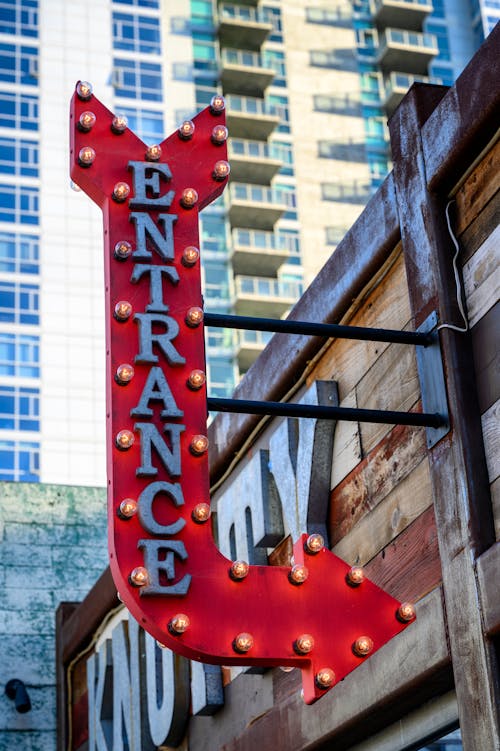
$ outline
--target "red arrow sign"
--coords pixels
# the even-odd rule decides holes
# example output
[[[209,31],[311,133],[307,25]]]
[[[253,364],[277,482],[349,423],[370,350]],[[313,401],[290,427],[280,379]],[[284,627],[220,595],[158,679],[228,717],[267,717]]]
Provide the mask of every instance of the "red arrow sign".
[[[103,209],[107,327],[107,424],[109,548],[111,570],[120,596],[139,623],[159,641],[189,658],[220,665],[297,666],[303,671],[304,701],[311,704],[415,618],[413,608],[396,601],[326,549],[319,535],[304,536],[294,544],[294,567],[250,566],[225,559],[215,546],[211,530],[206,427],[205,361],[197,212],[221,194],[229,176],[223,97],[215,97],[207,108],[156,147],[148,147],[96,99],[87,83],[79,82],[71,104],[71,178]]]

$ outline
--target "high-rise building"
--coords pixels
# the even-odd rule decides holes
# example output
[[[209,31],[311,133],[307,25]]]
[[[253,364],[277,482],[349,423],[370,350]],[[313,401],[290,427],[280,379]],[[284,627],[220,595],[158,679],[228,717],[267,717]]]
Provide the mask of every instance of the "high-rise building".
[[[147,143],[156,143],[207,104],[216,91],[225,94],[230,140],[231,181],[222,198],[203,212],[200,227],[205,305],[209,311],[276,317],[284,316],[327,258],[387,172],[390,160],[384,122],[411,82],[432,77],[450,84],[499,14],[493,0],[338,0],[313,4],[305,0],[242,0],[238,3],[187,0],[0,0],[0,479],[83,484],[105,484],[104,319],[101,213],[84,194],[70,188],[68,174],[68,104],[77,79],[90,80],[97,95],[112,111],[126,115],[130,126]],[[206,335],[210,390],[213,395],[226,395],[265,345],[270,335],[208,328]]]

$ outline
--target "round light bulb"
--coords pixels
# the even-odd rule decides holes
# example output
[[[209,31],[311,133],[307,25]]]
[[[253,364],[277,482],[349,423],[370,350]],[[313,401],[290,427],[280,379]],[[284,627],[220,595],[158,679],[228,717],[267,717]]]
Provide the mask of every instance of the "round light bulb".
[[[203,435],[196,435],[191,439],[190,446],[190,450],[193,455],[197,456],[201,456],[207,451],[208,447],[208,440],[207,436]]]
[[[371,653],[373,649],[373,642],[371,638],[367,636],[361,636],[353,643],[352,648],[354,654],[360,657],[364,657]]]
[[[115,201],[119,203],[124,202],[130,194],[130,186],[125,182],[119,181],[121,182],[116,183],[113,190],[112,196]]]
[[[117,368],[115,376],[115,380],[118,384],[122,386],[127,385],[131,381],[134,376],[134,370],[133,366],[127,363],[121,363]]]
[[[210,517],[211,511],[209,503],[198,503],[194,508],[192,512],[192,518],[196,523],[201,524],[205,523]]]
[[[312,533],[307,539],[305,545],[305,551],[310,554],[314,555],[318,553],[323,549],[324,545],[324,540],[321,534],[317,533]]]
[[[132,246],[129,242],[124,240],[120,240],[115,244],[114,251],[114,255],[115,259],[123,261],[130,257],[132,253]]]
[[[180,613],[174,616],[168,623],[168,629],[171,634],[176,635],[181,635],[188,629],[190,625],[190,619],[186,614]]]
[[[230,173],[230,166],[228,162],[224,160],[220,160],[215,163],[213,171],[213,178],[218,181],[222,181],[228,177]]]
[[[138,587],[142,587],[149,584],[149,575],[146,567],[138,566],[132,570],[129,576],[129,580],[132,585]]]
[[[289,574],[289,578],[290,582],[296,585],[299,585],[306,581],[308,577],[308,569],[302,565],[297,564],[291,567]]]
[[[189,140],[193,137],[195,130],[195,124],[190,120],[184,120],[180,127],[179,126],[178,133],[179,137],[183,140]]]
[[[193,188],[185,188],[182,192],[180,202],[183,207],[187,209],[193,208],[196,204],[198,200],[198,195],[197,191]]]
[[[203,321],[203,310],[199,307],[194,306],[189,308],[186,314],[185,321],[188,326],[194,328],[200,325]]]
[[[118,516],[124,520],[128,520],[132,518],[137,512],[137,501],[131,498],[127,498],[122,500],[119,506],[118,511]]]
[[[228,135],[228,130],[226,126],[219,124],[214,127],[211,134],[211,138],[212,142],[216,145],[221,145],[227,141]]]
[[[115,440],[116,446],[120,451],[125,451],[131,448],[135,441],[134,434],[129,430],[124,429],[118,432]]]
[[[213,115],[217,115],[222,113],[225,108],[225,101],[222,95],[217,94],[212,97],[210,104],[210,110]]]
[[[93,163],[96,157],[96,153],[94,149],[90,146],[86,146],[79,150],[78,161],[81,167],[90,167]]]
[[[132,306],[130,302],[122,300],[117,302],[114,309],[114,316],[118,321],[123,322],[129,319],[132,313]]]
[[[346,575],[346,580],[348,584],[352,587],[356,587],[360,585],[365,579],[364,571],[361,567],[357,566],[353,566]]]
[[[248,575],[249,571],[249,565],[246,561],[238,560],[233,562],[230,568],[229,573],[231,578],[236,581],[240,581],[244,579]]]
[[[326,667],[321,669],[316,673],[315,680],[317,686],[321,689],[328,689],[334,684],[335,680],[335,675],[334,671],[330,668]]]
[[[80,131],[85,132],[89,132],[96,123],[96,117],[94,113],[90,111],[84,111],[79,118],[78,127]]]
[[[79,81],[76,87],[76,91],[79,99],[83,101],[87,101],[91,98],[93,89],[92,90],[92,86],[89,82],[83,81]]]
[[[160,145],[156,144],[147,147],[145,158],[149,161],[158,161],[162,154],[162,150]]]
[[[192,390],[198,390],[203,387],[206,382],[206,375],[202,370],[196,369],[190,372],[187,382],[188,387]]]
[[[128,126],[128,122],[127,118],[123,115],[115,115],[112,121],[111,128],[112,132],[118,135],[124,133]]]
[[[294,643],[294,650],[299,654],[307,654],[311,652],[314,647],[314,640],[313,636],[307,633],[304,633],[297,637]]]
[[[73,181],[71,179],[70,184],[70,186],[73,191],[77,192],[81,192],[81,188]]]
[[[409,602],[405,602],[400,605],[397,611],[397,617],[401,622],[406,623],[410,622],[416,618],[416,614],[414,605]]]
[[[254,644],[254,640],[251,634],[246,632],[242,632],[236,636],[233,642],[233,647],[234,651],[244,654],[251,650]]]
[[[185,247],[183,251],[181,261],[183,265],[187,267],[191,267],[195,265],[198,260],[200,256],[200,250],[195,246],[191,245]]]

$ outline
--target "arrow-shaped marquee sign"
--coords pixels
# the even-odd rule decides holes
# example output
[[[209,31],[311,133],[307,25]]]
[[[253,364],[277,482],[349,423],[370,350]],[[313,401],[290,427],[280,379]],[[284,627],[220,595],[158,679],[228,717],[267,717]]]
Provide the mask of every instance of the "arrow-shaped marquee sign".
[[[137,621],[160,642],[191,659],[223,665],[292,666],[302,669],[305,702],[314,702],[415,618],[412,606],[399,603],[329,551],[318,533],[295,540],[292,567],[250,566],[244,561],[229,562],[216,548],[211,529],[206,423],[207,413],[198,220],[199,211],[223,192],[228,176],[224,99],[215,95],[210,106],[158,145],[148,147],[94,96],[90,84],[78,82],[71,104],[71,177],[103,210],[107,333],[107,419],[109,554],[112,573],[120,596]]]

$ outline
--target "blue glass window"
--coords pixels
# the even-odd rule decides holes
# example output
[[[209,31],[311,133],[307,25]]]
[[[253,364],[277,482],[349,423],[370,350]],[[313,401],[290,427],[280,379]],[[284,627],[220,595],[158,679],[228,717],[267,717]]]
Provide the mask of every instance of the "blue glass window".
[[[0,282],[0,321],[3,322],[36,325],[39,324],[39,289],[38,285],[30,285],[17,282]]]
[[[40,430],[39,411],[39,389],[4,385],[0,385],[0,430],[9,430],[36,431]]]
[[[162,72],[161,65],[157,63],[149,63],[135,60],[115,59],[114,84],[116,96],[128,98],[141,99],[152,101],[162,101]]]
[[[223,216],[206,214],[201,217],[201,233],[202,251],[221,253],[227,253],[226,232],[226,224]]]
[[[165,135],[164,130],[164,119],[161,111],[143,109],[121,108],[119,112],[127,117],[129,126],[144,142],[153,144],[163,140]]]
[[[284,52],[276,50],[266,50],[263,54],[264,63],[269,66],[274,70],[276,75],[272,83],[273,86],[284,87],[286,86],[286,73],[285,56]]]
[[[160,54],[161,50],[160,31],[160,23],[158,18],[147,16],[143,16],[120,13],[113,13],[113,44],[115,49],[128,50],[143,53],[149,53]]]
[[[38,224],[39,218],[39,192],[37,188],[18,185],[0,185],[0,221],[7,222],[13,222],[33,225]]]
[[[15,376],[26,378],[40,378],[39,355],[39,337],[32,335],[26,335],[6,333],[0,333],[0,375]]]
[[[7,127],[25,130],[38,130],[38,97],[26,95],[20,93],[0,92],[0,127]]]
[[[5,481],[39,482],[39,466],[40,446],[39,442],[8,441],[0,441],[0,480]]]
[[[38,173],[39,151],[37,142],[25,140],[9,138],[0,138],[0,174],[5,174],[22,176],[37,177]]]
[[[0,46],[0,80],[6,82],[28,85],[37,85],[38,81],[38,50],[34,47],[30,47],[18,45],[1,43]]]
[[[113,0],[114,3],[128,5],[137,7],[141,7],[159,9],[159,0]]]
[[[0,232],[0,272],[35,274],[39,274],[39,242],[38,237],[4,232]]]
[[[272,24],[273,29],[268,38],[269,41],[283,43],[282,25],[281,8],[261,6],[262,16],[266,22]]]
[[[0,33],[6,33],[34,37],[38,37],[38,0],[0,0]]]

